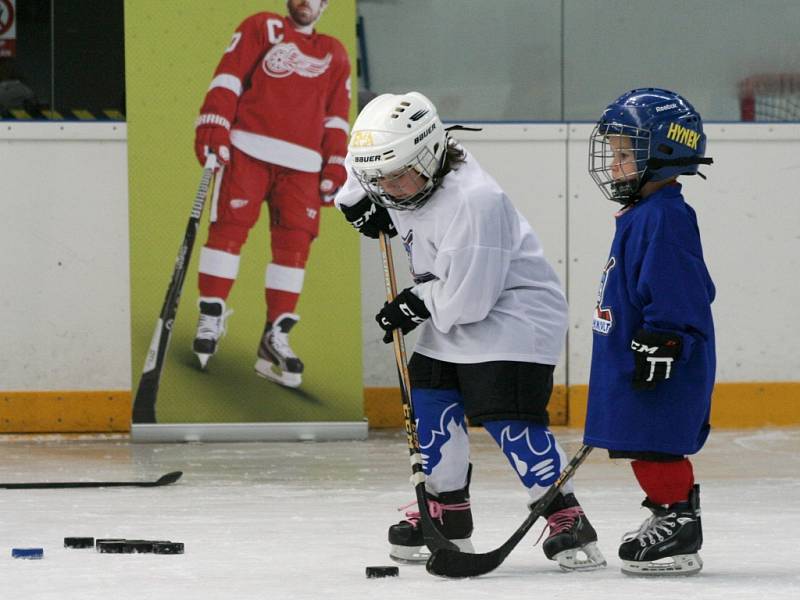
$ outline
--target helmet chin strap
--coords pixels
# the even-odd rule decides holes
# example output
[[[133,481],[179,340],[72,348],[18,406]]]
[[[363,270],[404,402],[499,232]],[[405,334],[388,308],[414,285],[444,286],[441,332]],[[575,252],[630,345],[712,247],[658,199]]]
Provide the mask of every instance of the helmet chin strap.
[[[616,202],[626,206],[636,203],[641,197],[640,192],[645,181],[639,181],[625,180],[620,182],[615,182],[610,185],[611,191],[611,199]]]
[[[440,186],[445,176],[449,171],[449,169],[445,169],[445,163],[447,159],[447,150],[450,140],[449,136],[445,135],[444,143],[445,149],[442,153],[437,166],[436,171],[433,176],[433,184],[429,191],[431,196]],[[471,129],[460,126],[454,126],[445,130],[450,131],[451,129],[474,130],[480,131],[480,129]]]
[[[641,199],[641,191],[644,185],[650,180],[647,169],[638,181],[627,180],[620,182],[611,183],[612,197],[613,200],[626,206],[634,204]],[[658,169],[667,166],[689,166],[697,164],[709,165],[714,163],[713,158],[709,157],[684,157],[673,159],[651,158],[647,160],[646,165],[648,169]],[[706,180],[706,178],[703,174],[698,172],[697,175]]]
[[[704,164],[706,165],[713,164],[713,158],[709,157],[684,157],[682,158],[669,159],[655,158],[651,158],[647,160],[647,167],[657,169],[668,166],[689,166],[697,164]]]

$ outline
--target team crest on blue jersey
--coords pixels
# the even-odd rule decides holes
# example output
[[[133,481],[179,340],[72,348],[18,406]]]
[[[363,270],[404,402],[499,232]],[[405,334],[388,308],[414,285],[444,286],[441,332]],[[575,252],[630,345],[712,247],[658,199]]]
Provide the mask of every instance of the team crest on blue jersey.
[[[613,317],[613,313],[610,307],[604,305],[604,295],[608,278],[616,263],[615,259],[612,255],[604,267],[597,296],[597,301],[594,312],[592,323],[592,330],[603,335],[608,335],[612,330],[614,321]]]
[[[415,272],[413,264],[413,257],[412,253],[413,247],[413,229],[410,229],[406,235],[400,235],[408,258],[410,272],[415,284],[418,284],[437,279],[436,276],[429,272],[419,274]]]

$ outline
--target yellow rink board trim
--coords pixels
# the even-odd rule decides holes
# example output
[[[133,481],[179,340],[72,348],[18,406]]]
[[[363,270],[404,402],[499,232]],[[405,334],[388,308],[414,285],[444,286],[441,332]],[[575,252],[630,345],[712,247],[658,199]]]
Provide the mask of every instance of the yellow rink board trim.
[[[800,382],[735,382],[716,384],[713,397],[711,423],[714,428],[753,428],[775,426],[800,426]],[[394,428],[403,426],[403,422],[399,388],[387,387],[370,387],[364,389],[364,402],[365,414],[371,428]],[[549,407],[551,425],[565,425],[583,429],[585,422],[588,385],[573,385],[567,391],[565,386],[555,386]]]
[[[112,390],[110,391],[48,391],[0,392],[0,433],[96,433],[129,432],[131,415],[132,395],[130,390]]]
[[[109,433],[130,431],[132,395],[129,390],[85,391],[0,392],[0,433]],[[717,384],[713,395],[711,425],[717,428],[748,428],[800,425],[800,382],[743,382]],[[399,428],[404,427],[399,387],[369,387],[364,389],[364,411],[371,428]],[[585,422],[588,385],[569,386],[556,385],[549,406],[551,424],[582,428]]]

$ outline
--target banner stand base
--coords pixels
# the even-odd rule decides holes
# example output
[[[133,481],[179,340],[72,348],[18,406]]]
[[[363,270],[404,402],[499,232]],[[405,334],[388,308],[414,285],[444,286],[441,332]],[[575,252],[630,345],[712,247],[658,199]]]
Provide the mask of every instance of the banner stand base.
[[[298,422],[276,423],[179,423],[153,424],[131,424],[131,441],[139,443],[210,442],[275,442],[298,441],[335,441],[366,440],[368,436],[368,424],[366,420],[360,422]]]

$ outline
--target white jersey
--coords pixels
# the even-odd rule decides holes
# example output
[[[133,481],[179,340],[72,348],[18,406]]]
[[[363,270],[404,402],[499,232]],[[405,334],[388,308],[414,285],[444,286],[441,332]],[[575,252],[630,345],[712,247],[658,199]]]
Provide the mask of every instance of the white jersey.
[[[408,253],[415,285],[411,290],[423,300],[431,316],[421,327],[415,351],[432,358],[455,363],[475,363],[505,360],[555,365],[560,357],[568,325],[566,300],[556,274],[544,257],[538,237],[495,180],[467,152],[466,162],[446,175],[441,185],[420,208],[404,211],[387,209]],[[348,157],[348,180],[335,200],[337,205],[353,205],[366,195],[352,173]]]

